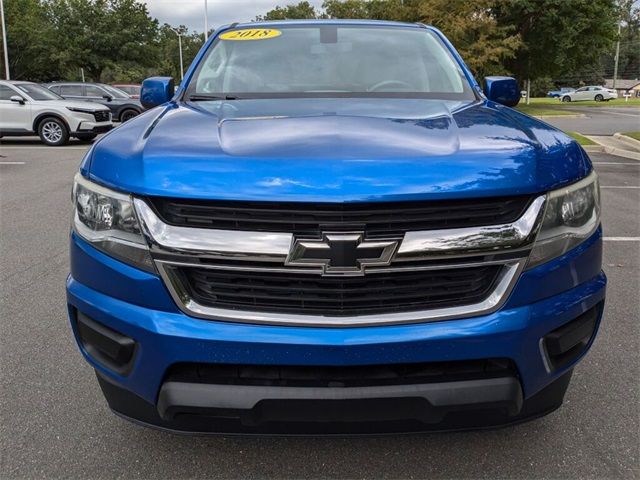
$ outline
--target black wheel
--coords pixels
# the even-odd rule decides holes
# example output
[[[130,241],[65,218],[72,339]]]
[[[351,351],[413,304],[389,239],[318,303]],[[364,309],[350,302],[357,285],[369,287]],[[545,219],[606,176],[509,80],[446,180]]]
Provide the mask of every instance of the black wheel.
[[[566,96],[562,97],[562,102],[571,102],[571,98],[569,96]]]
[[[82,142],[90,142],[94,140],[97,136],[97,134],[91,133],[83,133],[81,134],[77,134],[76,137]]]
[[[600,102],[604,100],[604,98],[601,94],[597,94],[594,98],[594,99],[596,102]]]
[[[133,118],[139,114],[140,113],[135,110],[131,109],[128,109],[121,112],[120,117],[120,122],[124,123],[125,122]]]
[[[44,144],[51,146],[58,146],[65,145],[69,139],[69,132],[67,126],[60,119],[53,117],[47,117],[40,122],[38,128],[38,133]]]

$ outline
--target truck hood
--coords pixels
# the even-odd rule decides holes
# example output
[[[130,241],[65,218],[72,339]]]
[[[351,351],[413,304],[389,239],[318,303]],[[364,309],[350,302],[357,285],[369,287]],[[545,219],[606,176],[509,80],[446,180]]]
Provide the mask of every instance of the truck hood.
[[[579,146],[566,135],[550,126],[506,107],[485,101],[469,102],[405,99],[351,99],[286,99],[217,101],[174,103],[146,112],[104,136],[94,147],[81,166],[83,174],[104,185],[136,194],[190,198],[330,202],[435,199],[508,195],[542,192],[574,181],[590,172],[590,162]]]

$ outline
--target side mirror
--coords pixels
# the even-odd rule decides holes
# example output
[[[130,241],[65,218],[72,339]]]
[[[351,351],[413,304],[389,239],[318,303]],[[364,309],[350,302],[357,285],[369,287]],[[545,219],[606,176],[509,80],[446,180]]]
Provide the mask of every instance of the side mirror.
[[[513,107],[519,103],[520,97],[520,92],[516,80],[510,77],[494,76],[484,78],[484,92],[488,99],[506,106]]]
[[[172,77],[151,77],[144,80],[142,86],[140,96],[140,101],[145,109],[149,109],[167,102],[174,96],[174,81]]]
[[[102,96],[104,97],[103,98],[109,102],[113,100],[113,97],[110,95],[106,94]]]
[[[25,103],[25,101],[21,96],[17,95],[14,95],[10,97],[10,101],[18,103],[22,105],[26,104]]]

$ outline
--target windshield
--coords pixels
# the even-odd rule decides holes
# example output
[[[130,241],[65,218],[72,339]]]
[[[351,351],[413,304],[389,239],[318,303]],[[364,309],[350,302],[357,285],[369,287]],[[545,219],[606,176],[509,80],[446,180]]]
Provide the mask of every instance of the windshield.
[[[194,100],[199,97],[244,98],[337,96],[423,98],[434,98],[458,100],[471,100],[475,97],[458,64],[436,35],[425,28],[340,25],[325,24],[312,26],[279,26],[275,28],[246,28],[224,32],[217,38],[200,63],[187,89],[187,95]]]
[[[126,99],[130,98],[128,94],[127,94],[121,90],[108,85],[102,85],[102,87],[106,90],[115,98],[121,98]]]
[[[16,84],[15,87],[25,93],[31,98],[36,101],[59,100],[64,98],[42,86],[37,84]]]

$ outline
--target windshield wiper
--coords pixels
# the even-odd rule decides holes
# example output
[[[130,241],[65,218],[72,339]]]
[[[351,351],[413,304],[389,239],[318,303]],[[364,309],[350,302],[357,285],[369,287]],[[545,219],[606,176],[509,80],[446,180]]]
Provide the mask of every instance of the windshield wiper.
[[[241,99],[237,96],[231,95],[225,95],[223,96],[215,95],[196,94],[189,96],[189,101],[196,101],[219,100],[236,100]]]

